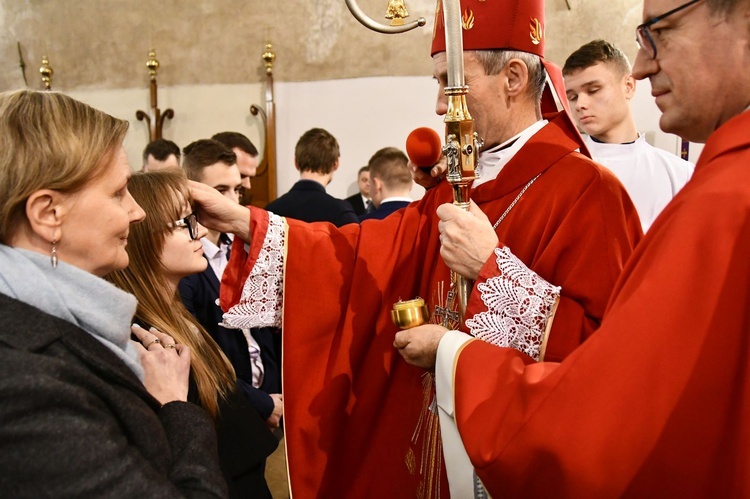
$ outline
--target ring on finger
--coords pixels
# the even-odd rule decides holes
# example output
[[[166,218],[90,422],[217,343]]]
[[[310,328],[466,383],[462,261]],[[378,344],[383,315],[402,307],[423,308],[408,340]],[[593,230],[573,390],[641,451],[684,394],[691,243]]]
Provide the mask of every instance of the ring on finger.
[[[169,343],[171,344],[165,344],[164,343],[163,348],[173,349],[176,349],[176,347],[174,343]]]
[[[145,345],[146,350],[147,349],[153,344],[160,344],[161,342],[162,341],[158,338],[156,338],[152,340],[152,341]]]

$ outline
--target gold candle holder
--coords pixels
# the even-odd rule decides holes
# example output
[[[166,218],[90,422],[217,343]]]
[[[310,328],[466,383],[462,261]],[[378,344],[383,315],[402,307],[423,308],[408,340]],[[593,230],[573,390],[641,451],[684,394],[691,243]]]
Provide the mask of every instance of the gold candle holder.
[[[395,303],[391,312],[392,319],[395,325],[402,329],[409,329],[424,324],[428,321],[429,315],[425,302],[422,298],[418,297],[412,300],[404,301],[399,300],[399,302]]]

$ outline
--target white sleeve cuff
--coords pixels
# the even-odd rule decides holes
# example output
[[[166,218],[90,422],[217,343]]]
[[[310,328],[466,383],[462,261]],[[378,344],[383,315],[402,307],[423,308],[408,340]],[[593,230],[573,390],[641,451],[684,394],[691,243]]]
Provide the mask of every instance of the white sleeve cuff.
[[[473,339],[472,337],[459,331],[448,331],[442,338],[439,343],[437,353],[435,370],[436,386],[436,399],[439,407],[452,418],[454,415],[453,392],[453,379],[456,357],[464,344]]]
[[[537,361],[541,360],[546,339],[561,291],[560,287],[554,286],[530,269],[507,248],[508,247],[494,249],[499,275],[476,285],[483,303],[487,310],[479,313],[466,321],[466,326],[474,337],[497,346],[513,348],[528,355]]]
[[[283,289],[283,278],[286,238],[286,225],[283,218],[269,213],[269,225],[257,260],[243,286],[240,301],[224,314],[222,326],[232,329],[240,329],[271,326],[280,327],[282,319]]]
[[[464,447],[455,421],[454,406],[454,385],[453,381],[457,357],[464,345],[474,338],[458,331],[448,331],[439,342],[435,369],[436,387],[436,394],[446,470],[451,497],[485,497],[474,494],[475,486],[473,467]]]

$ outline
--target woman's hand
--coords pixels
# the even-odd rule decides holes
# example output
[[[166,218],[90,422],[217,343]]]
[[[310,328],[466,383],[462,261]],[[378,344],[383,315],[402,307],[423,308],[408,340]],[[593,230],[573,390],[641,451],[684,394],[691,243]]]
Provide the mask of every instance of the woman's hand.
[[[132,333],[139,339],[140,343],[135,342],[140,355],[140,359],[144,370],[144,378],[143,383],[149,393],[163,405],[173,401],[187,401],[190,367],[190,349],[185,345],[176,344],[172,337],[153,328],[148,331],[135,324],[131,328]]]
[[[196,206],[199,222],[207,228],[224,233],[232,233],[239,237],[246,242],[250,243],[250,210],[224,196],[212,187],[199,182],[189,181],[190,193]]]
[[[273,411],[269,417],[266,421],[266,423],[270,428],[274,429],[280,427],[280,421],[283,416],[283,396],[280,394],[270,394],[269,396],[271,397],[274,403],[274,407]]]

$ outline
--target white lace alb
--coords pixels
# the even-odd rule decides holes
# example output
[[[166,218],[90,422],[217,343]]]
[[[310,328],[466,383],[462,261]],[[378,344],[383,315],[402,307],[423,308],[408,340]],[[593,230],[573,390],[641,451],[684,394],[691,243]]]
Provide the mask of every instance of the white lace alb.
[[[257,260],[248,278],[244,284],[239,303],[230,308],[223,316],[222,326],[233,329],[251,328],[272,326],[280,328],[281,324],[283,293],[283,259],[285,243],[285,223],[283,218],[270,212],[268,229]]]
[[[484,283],[479,284],[477,289],[481,292],[481,298],[488,310],[477,314],[465,322],[471,334],[479,339],[497,346],[513,348],[539,360],[548,320],[560,293],[561,288],[548,283],[512,254],[508,247],[494,249],[500,276],[490,278]]]

